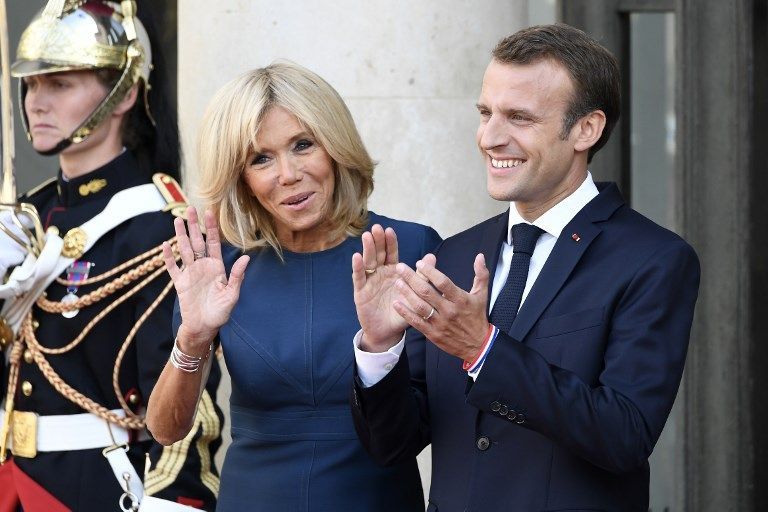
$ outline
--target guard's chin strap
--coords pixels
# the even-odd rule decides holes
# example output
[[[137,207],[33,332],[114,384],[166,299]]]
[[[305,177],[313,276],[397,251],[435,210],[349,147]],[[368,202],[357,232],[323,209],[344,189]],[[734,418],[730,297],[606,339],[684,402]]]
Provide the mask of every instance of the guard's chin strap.
[[[55,155],[59,153],[68,147],[72,144],[72,140],[66,138],[61,140],[57,145],[50,149],[45,151],[35,150],[38,154],[44,156],[51,156]]]

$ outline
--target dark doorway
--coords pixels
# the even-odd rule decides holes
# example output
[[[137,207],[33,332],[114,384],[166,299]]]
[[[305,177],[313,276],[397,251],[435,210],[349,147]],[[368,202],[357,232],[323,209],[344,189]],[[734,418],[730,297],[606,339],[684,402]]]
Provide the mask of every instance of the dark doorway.
[[[702,279],[683,384],[674,411],[654,454],[652,474],[652,505],[654,511],[768,511],[768,377],[763,369],[768,361],[768,297],[768,268],[765,239],[768,232],[765,198],[768,191],[768,174],[764,170],[768,149],[768,27],[767,0],[560,0],[558,7],[559,19],[594,34],[620,58],[624,79],[623,119],[608,151],[601,151],[591,169],[597,178],[618,181],[626,197],[641,211],[655,202],[650,217],[682,234],[696,249],[702,264]],[[665,67],[664,78],[673,80],[673,122],[659,108],[668,104],[670,90],[659,82],[649,83]],[[666,165],[657,156],[673,148],[669,175],[660,172]],[[652,182],[641,184],[649,172],[657,174]],[[661,43],[673,52],[655,53]],[[643,40],[644,34],[656,33],[655,40]],[[658,126],[644,134],[643,126]]]

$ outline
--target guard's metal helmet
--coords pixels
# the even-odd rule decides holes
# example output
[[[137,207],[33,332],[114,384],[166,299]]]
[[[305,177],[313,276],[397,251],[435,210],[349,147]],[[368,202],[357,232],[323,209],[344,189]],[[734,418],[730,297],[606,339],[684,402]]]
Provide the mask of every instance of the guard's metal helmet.
[[[152,62],[150,42],[146,30],[136,15],[136,0],[123,0],[119,2],[84,0],[49,0],[47,4],[33,19],[21,36],[17,52],[17,59],[12,66],[11,74],[18,78],[65,71],[111,69],[121,72],[119,78],[104,99],[71,135],[45,154],[56,154],[71,144],[83,142],[100,123],[104,121],[135,84],[142,82],[144,93],[144,105],[151,121],[147,100]],[[31,139],[24,104],[26,89],[24,81],[19,82],[19,102],[27,137]]]

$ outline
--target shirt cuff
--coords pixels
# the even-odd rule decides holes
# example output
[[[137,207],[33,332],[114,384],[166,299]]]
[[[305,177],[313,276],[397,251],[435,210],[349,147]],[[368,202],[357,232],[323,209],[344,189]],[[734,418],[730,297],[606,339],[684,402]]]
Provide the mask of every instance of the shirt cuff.
[[[474,361],[469,362],[465,361],[463,367],[467,371],[470,378],[475,381],[480,372],[485,360],[493,345],[499,333],[499,329],[490,323],[488,332],[482,348],[480,352],[477,356]]]
[[[359,348],[361,341],[363,332],[361,328],[357,333],[353,339],[354,353],[358,371],[358,375],[364,387],[371,387],[380,381],[392,370],[399,360],[401,354],[404,347],[405,337],[405,333],[398,343],[385,352],[376,353],[363,351]]]

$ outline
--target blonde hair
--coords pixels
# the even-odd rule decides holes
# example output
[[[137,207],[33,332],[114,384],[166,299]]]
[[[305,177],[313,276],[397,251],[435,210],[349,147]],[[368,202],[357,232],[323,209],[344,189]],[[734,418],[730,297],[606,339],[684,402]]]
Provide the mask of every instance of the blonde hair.
[[[313,72],[294,63],[279,61],[266,67],[249,71],[226,84],[214,96],[207,108],[198,137],[198,161],[200,168],[199,196],[217,216],[222,237],[231,244],[245,251],[270,246],[283,255],[271,215],[250,192],[242,177],[253,151],[262,120],[269,109],[278,105],[292,113],[326,151],[334,162],[335,187],[328,217],[330,226],[329,241],[345,235],[358,237],[366,227],[368,219],[367,200],[373,189],[373,174],[374,164],[364,146],[348,109],[338,93],[325,81]]]

